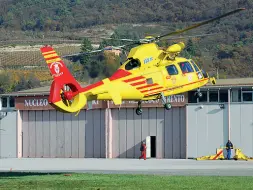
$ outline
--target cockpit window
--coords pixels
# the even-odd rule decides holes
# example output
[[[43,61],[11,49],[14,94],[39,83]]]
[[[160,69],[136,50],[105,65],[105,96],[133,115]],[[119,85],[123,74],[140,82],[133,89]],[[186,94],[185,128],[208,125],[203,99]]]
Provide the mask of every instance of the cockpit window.
[[[132,59],[125,65],[125,69],[128,70],[130,70],[140,67],[140,65],[141,65],[139,61],[134,59]]]
[[[175,65],[170,65],[166,67],[167,71],[169,75],[177,75],[178,73],[178,71]]]
[[[198,72],[199,70],[199,69],[195,63],[191,60],[190,62],[191,62],[194,67],[195,71]]]
[[[194,72],[194,71],[190,63],[188,62],[182,62],[180,63],[179,64],[179,65],[183,73],[187,73]]]

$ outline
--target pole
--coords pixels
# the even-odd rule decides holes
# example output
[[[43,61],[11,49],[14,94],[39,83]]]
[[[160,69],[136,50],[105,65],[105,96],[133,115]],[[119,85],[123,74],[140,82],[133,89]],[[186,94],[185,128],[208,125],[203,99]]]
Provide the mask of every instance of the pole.
[[[231,129],[230,126],[230,99],[231,89],[228,89],[228,139],[229,141],[231,137],[230,134]]]

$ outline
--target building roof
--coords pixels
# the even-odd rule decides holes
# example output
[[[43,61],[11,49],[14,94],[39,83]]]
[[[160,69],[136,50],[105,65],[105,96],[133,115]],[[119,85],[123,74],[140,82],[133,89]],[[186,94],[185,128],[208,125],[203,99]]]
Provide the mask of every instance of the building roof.
[[[213,85],[210,83],[207,84],[205,88],[216,87],[238,87],[249,86],[253,86],[253,78],[232,78],[230,79],[216,79],[216,83],[217,84]]]
[[[201,88],[214,88],[221,87],[219,88],[234,87],[242,87],[244,86],[253,87],[253,78],[235,78],[231,79],[216,79],[216,83],[217,84],[213,85],[210,83],[209,83],[204,87]],[[33,88],[35,89],[24,90],[16,92],[8,93],[4,94],[0,94],[0,96],[28,96],[45,95],[49,95],[50,90],[50,86],[43,86],[45,87]],[[82,88],[83,87],[87,86],[87,84],[81,84]]]

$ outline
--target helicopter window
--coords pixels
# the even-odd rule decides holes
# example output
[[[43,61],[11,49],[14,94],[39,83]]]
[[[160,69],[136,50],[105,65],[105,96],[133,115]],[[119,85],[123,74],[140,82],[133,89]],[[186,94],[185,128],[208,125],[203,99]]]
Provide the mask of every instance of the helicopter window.
[[[147,84],[153,84],[153,79],[151,78],[149,78],[146,80]]]
[[[192,65],[193,65],[196,72],[200,71],[199,70],[199,69],[196,64],[192,61],[191,60]]]
[[[166,67],[167,71],[169,74],[170,75],[177,75],[178,73],[178,71],[175,65],[170,65]]]
[[[179,64],[181,69],[183,73],[187,73],[194,72],[194,71],[190,63],[188,62],[182,62],[180,63]]]
[[[132,59],[125,65],[125,69],[128,70],[130,70],[140,67],[140,62],[134,59]]]

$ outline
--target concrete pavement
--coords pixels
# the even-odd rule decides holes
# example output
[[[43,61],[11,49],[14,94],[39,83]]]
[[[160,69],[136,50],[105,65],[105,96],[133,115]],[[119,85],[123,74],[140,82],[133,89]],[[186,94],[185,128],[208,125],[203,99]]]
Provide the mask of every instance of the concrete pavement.
[[[92,159],[87,158],[83,159],[69,158],[22,158],[20,159],[0,159],[0,172],[8,171],[19,172],[25,171],[34,172],[59,172],[96,173],[138,174],[151,174],[174,175],[206,175],[210,176],[214,175],[231,176],[253,176],[253,161],[242,161],[226,160],[202,161],[179,159],[150,159],[146,160],[130,159]]]

